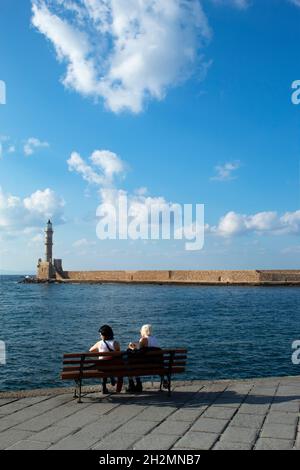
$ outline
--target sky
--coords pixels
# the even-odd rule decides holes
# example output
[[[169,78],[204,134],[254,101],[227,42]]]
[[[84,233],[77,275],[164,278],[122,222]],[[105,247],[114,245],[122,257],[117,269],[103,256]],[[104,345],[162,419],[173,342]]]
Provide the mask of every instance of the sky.
[[[300,133],[300,107],[292,102],[292,83],[300,78],[299,46],[300,42],[300,0],[127,0],[0,0],[0,82],[6,86],[5,103],[0,106],[0,272],[35,273],[38,258],[44,256],[44,228],[48,218],[52,219],[54,231],[54,257],[62,259],[65,270],[88,269],[298,269],[300,257],[300,196],[299,177]],[[159,202],[166,204],[204,204],[204,247],[198,250],[186,250],[185,240],[100,240],[97,234],[98,204],[116,204],[120,195],[126,195],[133,210],[139,212]]]

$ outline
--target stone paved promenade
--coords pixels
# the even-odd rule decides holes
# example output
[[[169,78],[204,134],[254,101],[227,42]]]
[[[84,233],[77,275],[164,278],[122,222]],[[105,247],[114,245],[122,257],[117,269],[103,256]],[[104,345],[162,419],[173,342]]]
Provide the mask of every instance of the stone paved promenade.
[[[103,398],[99,392],[90,392],[83,399],[83,404],[79,404],[73,399],[70,389],[36,391],[19,395],[0,394],[0,449],[90,449],[107,450],[140,449],[144,450],[171,449],[203,450],[208,449],[300,449],[299,407],[300,403],[300,377],[292,377],[228,381],[209,381],[175,382],[172,396],[168,398],[166,393],[158,393],[156,384],[147,383],[145,392],[141,395],[111,394]]]

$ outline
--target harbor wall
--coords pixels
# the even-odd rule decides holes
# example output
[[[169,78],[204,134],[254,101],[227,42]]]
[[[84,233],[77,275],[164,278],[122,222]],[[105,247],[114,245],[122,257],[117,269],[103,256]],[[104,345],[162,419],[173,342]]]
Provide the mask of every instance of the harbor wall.
[[[108,270],[104,271],[63,271],[60,278],[66,281],[83,282],[110,282],[143,283],[179,283],[183,284],[187,283],[196,284],[249,284],[272,283],[300,283],[300,270],[260,271],[262,270],[141,270],[137,271],[131,270],[127,270],[111,271]]]
[[[263,282],[291,282],[291,283],[300,281],[300,271],[298,270],[263,270],[265,271],[260,271],[260,281]]]

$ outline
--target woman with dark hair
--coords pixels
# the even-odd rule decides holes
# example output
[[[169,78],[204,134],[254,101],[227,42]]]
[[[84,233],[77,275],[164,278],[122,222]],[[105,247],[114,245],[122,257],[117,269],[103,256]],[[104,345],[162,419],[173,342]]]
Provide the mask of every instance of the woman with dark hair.
[[[120,344],[114,340],[114,334],[112,328],[108,325],[102,325],[99,330],[101,340],[96,343],[95,345],[90,348],[89,352],[116,352],[120,351]],[[123,380],[122,378],[119,378],[117,384],[116,392],[120,392],[122,388]],[[107,385],[107,378],[103,378],[103,391],[102,389],[103,394],[107,394],[108,392],[106,385]],[[99,359],[104,360],[108,360],[111,358],[108,356],[100,356]],[[110,377],[111,383],[114,386],[116,382],[114,377]]]

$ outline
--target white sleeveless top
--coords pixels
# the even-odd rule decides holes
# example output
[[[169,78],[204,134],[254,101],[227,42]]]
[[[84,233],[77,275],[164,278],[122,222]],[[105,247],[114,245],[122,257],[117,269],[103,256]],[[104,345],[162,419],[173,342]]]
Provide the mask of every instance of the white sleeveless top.
[[[105,340],[107,341],[100,340],[97,344],[97,345],[99,352],[105,352],[114,351],[115,349],[114,345],[115,341],[116,340]]]
[[[105,342],[102,340],[101,340],[97,343],[98,351],[101,352],[106,352],[115,351],[115,347],[114,346],[115,340],[106,340]],[[99,356],[99,359],[108,359],[109,357],[110,356],[105,357],[101,356]],[[109,345],[109,349],[108,347]]]

